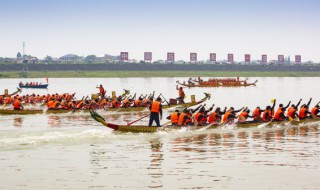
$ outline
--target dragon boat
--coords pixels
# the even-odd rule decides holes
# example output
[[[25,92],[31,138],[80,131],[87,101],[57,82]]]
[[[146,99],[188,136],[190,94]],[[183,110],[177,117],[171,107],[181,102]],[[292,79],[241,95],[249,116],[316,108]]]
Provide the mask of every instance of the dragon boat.
[[[243,82],[239,84],[235,83],[223,84],[222,82],[214,83],[203,83],[203,82],[196,84],[189,84],[185,82],[181,83],[179,80],[175,82],[180,85],[186,87],[190,87],[188,88],[193,87],[240,87],[255,86],[258,80],[257,80],[253,83],[243,83]]]
[[[47,88],[49,84],[45,84],[33,85],[27,85],[19,84],[19,87],[22,88],[26,88],[41,89],[47,89]]]
[[[87,109],[75,109],[71,110],[59,109],[54,110],[38,109],[27,109],[19,110],[5,109],[1,109],[0,111],[0,115],[23,115],[42,114],[56,114],[80,112],[89,112],[89,110]],[[176,107],[184,108],[197,105],[202,103],[207,100],[211,98],[211,94],[205,93],[205,97],[198,101],[189,102],[184,104],[170,105],[163,105],[162,108],[165,109]],[[148,107],[129,107],[127,108],[115,108],[97,109],[99,110],[109,112],[137,112],[141,111],[148,110]]]
[[[290,120],[281,121],[259,122],[253,122],[249,121],[241,123],[234,122],[222,123],[209,124],[208,126],[187,126],[188,129],[192,130],[209,129],[214,129],[220,127],[222,127],[228,125],[232,125],[238,128],[248,128],[257,127],[261,125],[265,125],[265,127],[279,126],[294,125],[307,125],[313,122],[317,122],[320,121],[320,117],[312,117],[314,118],[309,118],[302,120],[294,120],[288,121]],[[165,125],[161,127],[151,126],[152,127],[141,125],[122,125],[109,123],[101,116],[94,111],[90,109],[90,113],[93,119],[105,126],[116,131],[124,132],[143,133],[153,133],[163,131],[178,130],[184,128],[186,128],[185,126],[167,126]]]

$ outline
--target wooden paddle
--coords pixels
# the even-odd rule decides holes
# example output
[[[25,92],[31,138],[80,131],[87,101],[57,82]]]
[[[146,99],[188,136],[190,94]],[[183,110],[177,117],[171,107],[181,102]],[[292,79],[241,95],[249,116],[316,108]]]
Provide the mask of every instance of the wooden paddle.
[[[132,124],[137,122],[148,116],[150,116],[150,113],[132,122],[126,124],[129,126]]]
[[[170,104],[160,92],[160,96],[162,96],[167,104],[168,104],[170,108],[171,105]]]

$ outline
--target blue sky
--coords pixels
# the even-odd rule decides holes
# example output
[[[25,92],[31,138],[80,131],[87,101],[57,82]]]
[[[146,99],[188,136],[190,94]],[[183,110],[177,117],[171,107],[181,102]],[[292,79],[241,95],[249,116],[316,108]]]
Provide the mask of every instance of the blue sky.
[[[234,53],[235,60],[242,61],[246,53],[251,54],[252,59],[260,59],[262,54],[267,54],[269,59],[277,59],[277,54],[291,55],[292,59],[295,54],[302,54],[302,61],[311,60],[320,63],[320,11],[320,1],[314,0],[267,0],[263,1],[255,0],[137,0],[32,0],[25,1],[14,0],[0,0],[1,11],[0,22],[2,26],[0,36],[0,57],[15,57],[18,51],[22,52],[22,41],[26,42],[26,53],[42,58],[47,55],[58,57],[68,53],[77,54],[83,56],[94,54],[101,56],[106,53],[116,55],[121,51],[129,51],[129,58],[142,59],[145,51],[152,51],[154,60],[166,58],[166,52],[175,52],[177,59],[189,60],[189,52],[198,52],[198,59],[208,59],[210,52],[217,53],[217,60],[227,59],[227,53]]]

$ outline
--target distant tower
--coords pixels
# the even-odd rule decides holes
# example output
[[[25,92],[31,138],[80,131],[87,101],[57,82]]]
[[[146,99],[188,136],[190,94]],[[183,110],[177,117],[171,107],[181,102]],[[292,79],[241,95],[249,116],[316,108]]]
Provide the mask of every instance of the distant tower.
[[[25,53],[25,42],[22,43],[23,47],[23,53],[22,57],[24,57]]]

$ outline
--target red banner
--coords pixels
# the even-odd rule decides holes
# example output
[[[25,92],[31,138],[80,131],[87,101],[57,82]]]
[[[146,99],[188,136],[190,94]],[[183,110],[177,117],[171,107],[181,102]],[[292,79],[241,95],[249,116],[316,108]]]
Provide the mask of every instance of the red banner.
[[[152,52],[145,52],[144,55],[144,60],[147,61],[152,61]]]
[[[128,59],[128,52],[120,52],[120,60],[123,61],[127,61]]]
[[[263,54],[261,60],[261,62],[266,64],[267,62],[267,55]]]
[[[245,61],[246,63],[250,63],[251,61],[251,55],[249,54],[245,54]]]
[[[295,63],[300,64],[301,62],[301,55],[295,55]]]
[[[190,62],[196,62],[197,60],[197,53],[190,53]]]
[[[210,53],[210,61],[215,62],[216,62],[216,53]]]
[[[228,62],[234,62],[234,58],[233,54],[228,54]]]
[[[278,62],[279,64],[283,64],[284,62],[284,55],[278,55]]]
[[[175,56],[173,52],[168,52],[167,55],[167,62],[169,62],[173,63],[175,60]]]

